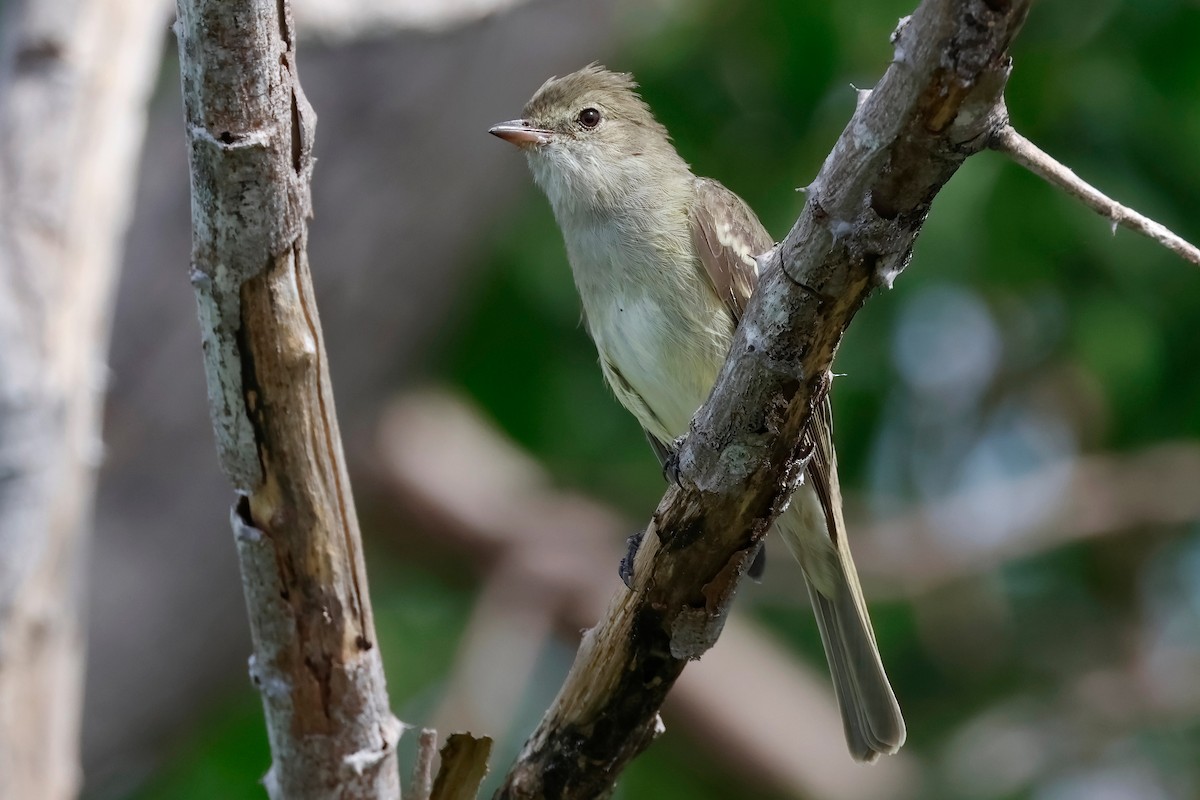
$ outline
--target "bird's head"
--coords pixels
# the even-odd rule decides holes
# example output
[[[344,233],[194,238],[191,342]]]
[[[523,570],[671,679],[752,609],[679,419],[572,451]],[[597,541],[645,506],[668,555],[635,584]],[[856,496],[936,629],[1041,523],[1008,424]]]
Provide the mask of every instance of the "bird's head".
[[[647,182],[659,183],[673,175],[690,175],[686,164],[678,157],[666,131],[637,92],[637,86],[630,74],[613,72],[593,63],[574,73],[546,80],[524,107],[521,118],[493,126],[489,132],[521,148],[526,153],[534,178],[558,211],[570,204],[605,205],[624,198]]]

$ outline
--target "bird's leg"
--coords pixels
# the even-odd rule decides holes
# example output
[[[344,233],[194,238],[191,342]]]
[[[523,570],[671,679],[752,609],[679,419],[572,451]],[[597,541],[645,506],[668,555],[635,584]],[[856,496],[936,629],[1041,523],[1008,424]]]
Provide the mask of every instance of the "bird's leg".
[[[646,437],[660,463],[664,479],[679,486],[679,453],[684,437],[682,436],[677,438],[669,444],[662,442],[646,431]]]
[[[634,564],[636,555],[645,536],[645,530],[634,531],[627,539],[626,551],[619,564],[619,575],[627,588],[633,590]]]
[[[680,478],[680,472],[679,455],[685,436],[680,436],[673,441],[670,445],[665,448],[665,455],[661,461],[664,478],[669,482],[681,487]]]
[[[679,451],[684,437],[679,437],[667,445],[649,432],[645,431],[646,438],[659,461],[665,480],[679,486]],[[628,588],[633,589],[634,560],[645,534],[644,530],[635,532],[628,537],[626,545],[626,552],[619,565],[619,576]]]
[[[679,459],[679,452],[676,447],[672,447],[667,458],[662,465],[663,476],[665,480],[677,486],[681,486],[680,482]]]

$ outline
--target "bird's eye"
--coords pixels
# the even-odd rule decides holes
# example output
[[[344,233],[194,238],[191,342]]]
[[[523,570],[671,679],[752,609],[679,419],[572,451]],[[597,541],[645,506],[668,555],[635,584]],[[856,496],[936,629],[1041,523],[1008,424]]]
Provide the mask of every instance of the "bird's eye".
[[[596,127],[601,120],[601,114],[597,109],[589,107],[582,110],[579,114],[578,118],[579,122],[583,127],[591,129]]]

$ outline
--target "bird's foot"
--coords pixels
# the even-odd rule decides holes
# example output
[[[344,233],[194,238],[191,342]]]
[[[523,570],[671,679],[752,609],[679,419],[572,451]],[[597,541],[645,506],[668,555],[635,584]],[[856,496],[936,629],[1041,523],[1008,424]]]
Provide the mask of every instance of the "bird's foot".
[[[636,531],[627,538],[625,554],[622,558],[619,567],[619,575],[627,588],[633,590],[634,564],[637,553],[645,536],[645,530]]]
[[[681,487],[680,478],[680,470],[679,455],[681,447],[685,437],[680,435],[667,449],[665,456],[662,460],[662,467],[664,478],[669,482]]]

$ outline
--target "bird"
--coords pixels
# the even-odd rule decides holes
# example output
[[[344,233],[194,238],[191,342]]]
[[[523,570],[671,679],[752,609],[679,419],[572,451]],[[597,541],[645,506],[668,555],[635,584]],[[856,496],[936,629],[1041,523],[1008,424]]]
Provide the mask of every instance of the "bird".
[[[525,105],[520,118],[494,125],[489,132],[523,150],[534,181],[547,197],[560,230],[583,311],[584,324],[597,349],[602,375],[619,402],[637,419],[661,462],[670,461],[675,442],[687,432],[693,416],[709,395],[758,279],[758,256],[774,247],[773,239],[746,202],[716,180],[695,176],[641,96],[633,76],[592,63],[573,73],[547,80]],[[812,451],[804,479],[773,526],[800,565],[826,654],[850,756],[865,763],[898,751],[906,739],[905,722],[883,665],[848,544],[832,436],[832,412],[827,392],[816,406],[805,434]]]

